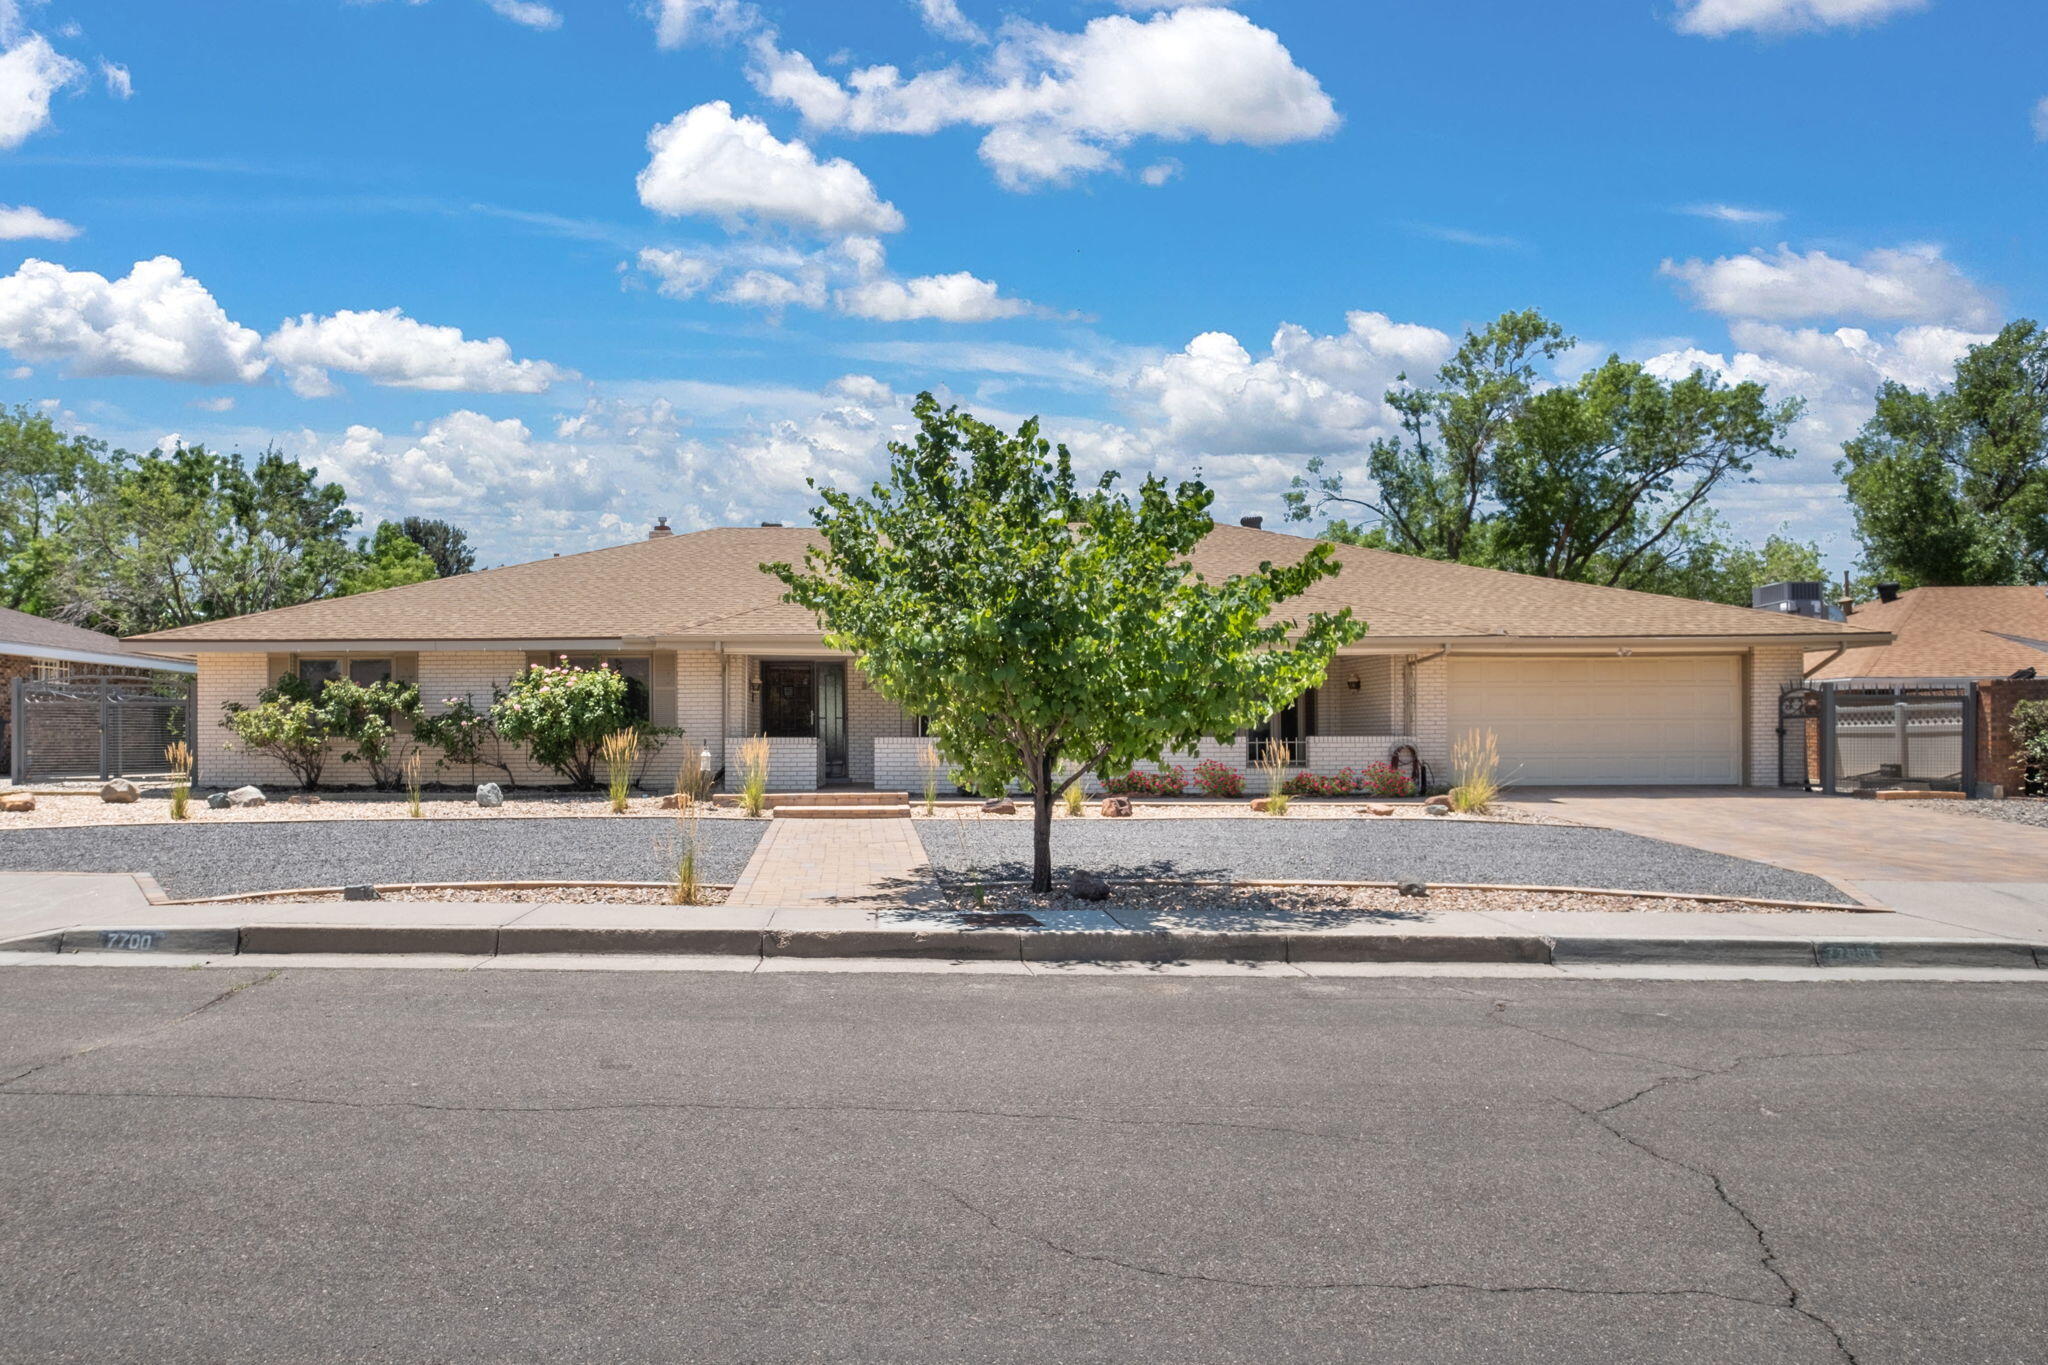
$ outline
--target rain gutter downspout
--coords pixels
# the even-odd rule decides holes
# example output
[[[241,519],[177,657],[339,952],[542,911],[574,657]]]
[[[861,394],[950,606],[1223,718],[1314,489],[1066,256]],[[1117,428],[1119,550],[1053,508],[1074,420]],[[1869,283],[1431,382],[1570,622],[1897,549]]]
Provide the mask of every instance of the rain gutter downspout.
[[[1845,653],[1847,645],[1843,644],[1836,647],[1833,652],[1810,667],[1806,668],[1802,675],[1802,679],[1811,679],[1815,673],[1831,664]]]

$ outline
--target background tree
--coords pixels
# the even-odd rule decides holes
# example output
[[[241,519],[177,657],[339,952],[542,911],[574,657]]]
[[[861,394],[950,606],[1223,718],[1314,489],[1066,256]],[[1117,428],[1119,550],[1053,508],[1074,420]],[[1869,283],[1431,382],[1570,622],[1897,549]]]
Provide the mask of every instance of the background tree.
[[[341,573],[336,595],[350,595],[431,580],[439,576],[435,560],[395,522],[380,522],[372,536],[358,542],[358,556]]]
[[[92,470],[70,517],[67,532],[71,553],[54,589],[63,604],[61,615],[125,635],[296,604],[333,593],[353,556],[346,534],[357,519],[345,506],[345,490],[271,448],[248,464],[240,455],[220,455],[197,446],[110,461]]]
[[[2019,320],[1961,358],[1951,387],[1932,395],[1887,382],[1880,391],[1875,412],[1855,439],[1845,443],[1837,471],[1843,477],[1869,572],[1910,585],[2018,585],[2048,581],[2048,333],[2032,320]]]
[[[851,651],[876,690],[924,719],[941,753],[973,789],[992,792],[1020,782],[1033,792],[1033,891],[1051,889],[1050,827],[1054,798],[1091,769],[1121,770],[1257,723],[1321,681],[1333,652],[1364,632],[1347,611],[1312,614],[1302,627],[1272,617],[1276,607],[1337,570],[1327,546],[1313,546],[1299,563],[1208,583],[1192,573],[1186,556],[1211,529],[1209,489],[1148,478],[1134,496],[1115,491],[1113,473],[1085,491],[1078,487],[1067,450],[1042,440],[1035,418],[1010,436],[924,394],[914,404],[921,431],[913,444],[893,443],[889,478],[863,498],[824,488],[813,516],[825,543],[802,563],[765,565],[788,586],[787,599],[816,611],[833,646]]]
[[[69,553],[62,536],[65,515],[87,484],[88,476],[106,460],[105,443],[59,431],[47,415],[22,406],[0,412],[0,605],[37,614],[51,614],[58,605],[51,586]]]
[[[475,553],[469,545],[466,532],[443,520],[408,515],[398,525],[404,536],[426,553],[434,561],[436,577],[450,577],[472,572],[475,566]]]

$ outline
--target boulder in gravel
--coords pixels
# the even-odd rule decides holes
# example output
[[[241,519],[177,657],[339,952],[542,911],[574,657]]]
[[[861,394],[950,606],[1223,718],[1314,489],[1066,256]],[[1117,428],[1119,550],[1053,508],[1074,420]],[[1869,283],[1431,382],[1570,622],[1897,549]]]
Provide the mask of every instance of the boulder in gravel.
[[[1403,880],[1396,885],[1399,896],[1412,898],[1425,897],[1430,893],[1426,883],[1414,880]]]
[[[494,782],[487,782],[479,785],[476,790],[476,804],[483,808],[499,808],[505,803],[501,786]]]
[[[1364,807],[1364,813],[1369,816],[1380,817],[1391,816],[1394,812],[1392,806],[1384,804],[1369,804]]]
[[[676,810],[683,808],[684,798],[678,793],[669,793],[659,798],[656,808],[664,810]],[[479,804],[483,804],[480,793]],[[502,793],[499,800],[502,802]]]
[[[308,793],[299,793],[286,798],[287,804],[298,805],[316,805],[321,803],[322,799],[319,795]]]
[[[1451,804],[1451,797],[1446,793],[1429,796],[1425,802],[1425,807],[1440,807],[1448,811]]]
[[[10,793],[0,794],[0,812],[13,813],[24,813],[33,811],[36,807],[35,797],[29,793]]]
[[[351,885],[343,888],[343,900],[348,901],[372,901],[380,899],[375,885]]]
[[[1257,813],[1268,813],[1270,809],[1270,798],[1256,798],[1250,804],[1250,809]]]
[[[1448,803],[1439,804],[1433,802],[1423,806],[1424,814],[1432,816],[1449,816],[1452,812]]]
[[[1133,814],[1130,798],[1122,795],[1111,795],[1102,801],[1099,808],[1099,814],[1104,817],[1117,818],[1129,817]]]
[[[229,808],[230,802],[228,792],[216,792],[207,795],[206,804],[209,809],[217,810]]]
[[[248,785],[231,790],[225,794],[226,805],[238,808],[251,807],[261,807],[267,805],[267,798],[260,788],[253,785]]]
[[[1109,884],[1097,874],[1084,870],[1079,870],[1070,875],[1069,892],[1074,898],[1087,901],[1102,901],[1108,899],[1110,892]]]
[[[980,808],[982,813],[986,814],[1007,815],[1015,814],[1017,809],[1015,802],[1005,796],[983,802]]]
[[[100,789],[100,797],[103,802],[114,804],[129,804],[138,801],[140,793],[139,789],[133,782],[118,778],[107,782]]]

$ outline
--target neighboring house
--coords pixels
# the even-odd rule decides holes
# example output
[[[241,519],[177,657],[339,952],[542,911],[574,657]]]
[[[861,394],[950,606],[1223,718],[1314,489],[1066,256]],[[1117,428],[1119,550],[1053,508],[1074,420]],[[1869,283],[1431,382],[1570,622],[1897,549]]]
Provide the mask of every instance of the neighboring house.
[[[281,766],[232,748],[217,722],[223,702],[249,702],[281,673],[417,679],[430,711],[462,696],[487,706],[493,689],[531,662],[608,660],[634,679],[650,720],[687,731],[662,754],[649,781],[671,782],[683,744],[709,753],[712,771],[732,766],[742,736],[770,736],[773,788],[792,791],[839,782],[915,790],[923,783],[919,722],[870,688],[850,658],[823,645],[818,623],[758,567],[765,561],[799,561],[815,535],[794,527],[730,528],[675,535],[660,526],[643,542],[160,632],[131,642],[198,661],[199,778],[208,784],[285,781]],[[1518,783],[1777,783],[1777,697],[1816,647],[1888,644],[1890,636],[1849,625],[1432,561],[1377,550],[1335,546],[1342,572],[1288,606],[1298,613],[1349,605],[1371,630],[1333,662],[1326,682],[1248,736],[1192,754],[1245,766],[1259,740],[1285,740],[1295,760],[1320,773],[1386,759],[1397,744],[1413,745],[1438,776],[1447,773],[1453,735],[1480,728],[1498,733],[1505,776]],[[1308,541],[1258,529],[1256,520],[1216,527],[1191,557],[1210,579],[1300,557]],[[331,762],[329,780],[358,782],[362,775]],[[548,781],[548,775],[522,766],[520,781]]]
[[[152,673],[169,672],[189,675],[197,671],[191,662],[151,657],[129,647],[114,636],[0,606],[0,771],[11,765],[13,729],[12,698],[15,679],[48,682],[92,681],[113,678],[148,678]]]
[[[1838,654],[1831,651],[1809,655],[1807,663],[1810,681],[1883,685],[1939,683],[2001,679],[2031,667],[2048,673],[2048,589],[2036,586],[1998,587],[1923,587],[1900,591],[1890,585],[1880,585],[1881,600],[1853,609],[1850,624],[1883,631],[1894,637],[1889,645]]]

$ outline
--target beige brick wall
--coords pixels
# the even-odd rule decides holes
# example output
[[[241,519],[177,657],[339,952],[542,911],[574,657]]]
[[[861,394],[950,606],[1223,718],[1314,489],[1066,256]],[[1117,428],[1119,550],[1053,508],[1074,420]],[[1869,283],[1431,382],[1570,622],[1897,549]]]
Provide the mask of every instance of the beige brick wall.
[[[858,784],[874,783],[892,789],[910,789],[899,783],[882,784],[877,776],[876,740],[915,737],[915,722],[901,707],[872,688],[850,659],[847,664],[848,758],[849,780]],[[921,790],[923,778],[920,772],[915,785]]]
[[[1802,678],[1805,652],[1799,648],[1761,647],[1751,650],[1747,665],[1747,786],[1774,787],[1778,784],[1778,702],[1785,684]]]

